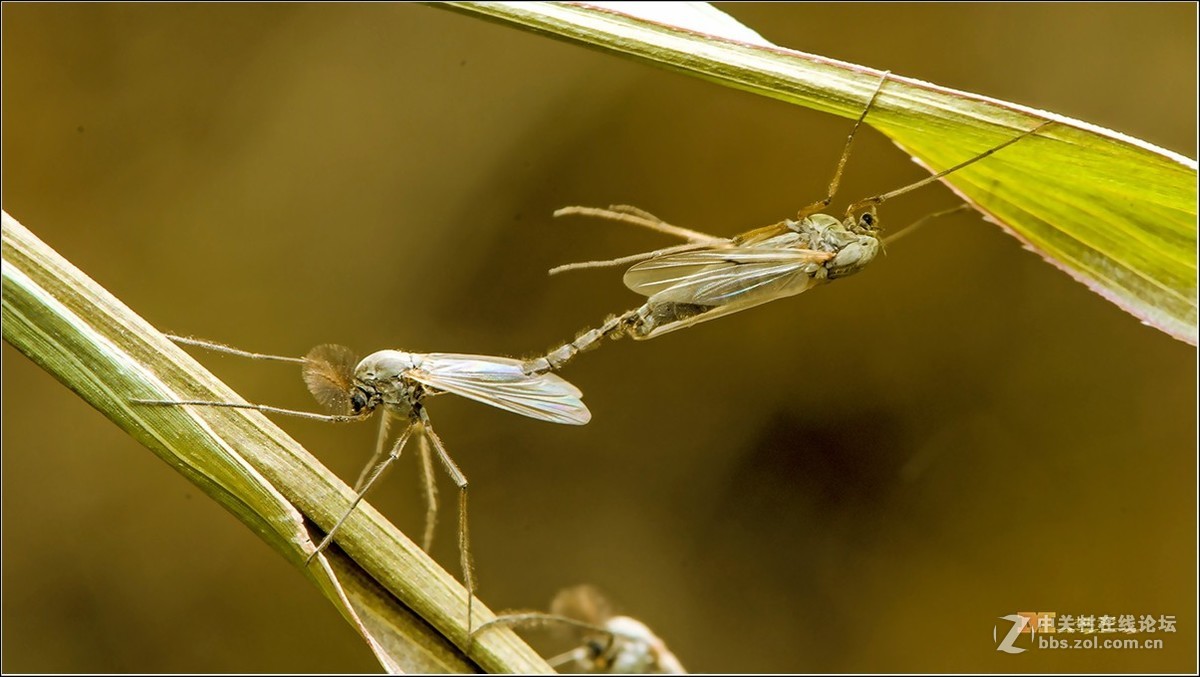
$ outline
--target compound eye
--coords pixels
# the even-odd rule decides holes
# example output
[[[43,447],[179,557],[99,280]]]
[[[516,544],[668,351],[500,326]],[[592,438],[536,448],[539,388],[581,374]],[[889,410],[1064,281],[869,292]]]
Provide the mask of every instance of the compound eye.
[[[870,229],[874,227],[875,223],[875,218],[871,213],[867,212],[860,216],[860,224],[863,228]]]
[[[367,405],[368,403],[368,396],[360,389],[355,388],[350,400],[352,411],[355,415],[360,414]]]

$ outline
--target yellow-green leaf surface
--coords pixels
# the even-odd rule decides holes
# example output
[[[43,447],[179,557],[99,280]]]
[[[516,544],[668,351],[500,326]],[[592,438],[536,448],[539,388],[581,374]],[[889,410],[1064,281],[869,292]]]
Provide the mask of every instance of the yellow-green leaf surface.
[[[3,213],[3,338],[47,371],[216,500],[310,578],[366,642],[388,672],[473,672],[477,665],[491,672],[552,672],[540,657],[506,628],[478,635],[465,656],[458,647],[466,647],[465,591],[459,583],[364,501],[338,533],[337,545],[304,566],[320,535],[313,523],[328,529],[351,503],[355,493],[268,419],[252,410],[207,407],[156,407],[131,403],[135,399],[193,399],[238,402],[245,401],[134,312],[51,249],[7,213]],[[477,601],[474,606],[476,627],[495,617]],[[197,544],[197,556],[204,556],[204,544]]]
[[[1059,115],[891,74],[866,120],[931,172],[944,169],[995,146],[1049,119],[1056,124],[948,177],[943,181],[983,214],[1054,265],[1146,323],[1194,346],[1197,342],[1197,164],[1194,160],[1125,135]],[[445,3],[450,7],[673,69],[724,85],[846,117],[857,117],[884,74],[880,71],[776,46],[707,3]]]

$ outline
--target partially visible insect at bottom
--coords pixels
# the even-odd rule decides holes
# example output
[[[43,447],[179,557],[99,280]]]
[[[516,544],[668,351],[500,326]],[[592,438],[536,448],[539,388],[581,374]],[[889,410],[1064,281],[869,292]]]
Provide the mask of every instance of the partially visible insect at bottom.
[[[615,614],[610,604],[597,589],[589,585],[579,585],[560,591],[551,603],[550,612],[520,611],[505,613],[480,626],[473,632],[477,635],[496,625],[519,627],[544,627],[561,626],[575,633],[583,642],[575,648],[547,659],[547,663],[559,671],[613,674],[686,674],[684,667],[661,639],[643,623],[631,617]]]
[[[429,447],[459,490],[459,555],[467,596],[467,629],[470,634],[474,588],[467,522],[467,479],[454,462],[431,424],[423,400],[448,392],[532,418],[562,424],[583,425],[592,416],[581,400],[581,390],[555,374],[529,375],[523,371],[521,361],[504,357],[441,353],[412,353],[395,350],[378,351],[359,361],[350,349],[336,345],[319,345],[302,358],[254,353],[207,341],[169,335],[176,342],[255,359],[301,363],[303,379],[314,398],[331,414],[320,414],[256,404],[191,400],[133,400],[138,404],[240,408],[330,422],[350,422],[368,419],[377,409],[383,412],[374,456],[361,473],[355,486],[357,496],[305,561],[307,565],[332,542],[334,536],[385,471],[398,458],[411,437],[419,439],[427,512],[423,548],[430,549],[437,510],[435,477]],[[394,421],[404,421],[404,428],[388,448],[389,428]]]
[[[796,295],[824,283],[857,273],[878,256],[886,244],[930,219],[967,207],[966,205],[928,216],[887,239],[880,239],[877,206],[894,197],[913,191],[988,157],[1052,124],[1046,121],[960,163],[907,186],[851,203],[842,219],[821,212],[833,201],[856,133],[889,78],[886,72],[851,130],[825,197],[805,207],[792,219],[745,232],[732,238],[722,238],[669,224],[642,210],[622,205],[607,208],[569,207],[555,211],[555,216],[580,215],[604,218],[653,230],[686,240],[684,244],[610,260],[570,264],[551,269],[550,274],[579,269],[630,265],[624,276],[624,285],[648,298],[643,305],[620,315],[611,316],[600,326],[582,333],[576,339],[526,363],[527,373],[543,373],[559,369],[578,354],[607,339],[627,335],[637,340],[649,339],[781,298]]]

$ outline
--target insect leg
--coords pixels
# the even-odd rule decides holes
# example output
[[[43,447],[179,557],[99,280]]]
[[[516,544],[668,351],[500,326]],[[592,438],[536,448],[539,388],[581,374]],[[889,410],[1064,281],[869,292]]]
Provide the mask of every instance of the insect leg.
[[[467,616],[466,633],[468,642],[472,641],[471,632],[473,619],[474,581],[469,545],[469,535],[467,517],[468,482],[465,476],[453,461],[439,437],[434,430],[424,408],[417,405],[414,412],[446,471],[459,489],[459,540],[460,560],[467,596]]]
[[[419,436],[418,441],[418,447],[423,484],[423,495],[426,505],[426,513],[425,528],[422,542],[424,551],[429,552],[431,547],[437,522],[438,500],[435,470],[432,454],[425,436]]]
[[[582,646],[545,659],[548,665],[557,670],[561,667],[573,664],[581,664],[586,665],[591,657],[591,652],[587,646]]]
[[[298,358],[257,353],[242,350],[223,344],[206,340],[180,336],[167,333],[165,336],[177,344],[199,347],[218,352],[254,359],[290,362],[303,364],[306,360]]]
[[[897,231],[893,234],[883,239],[884,245],[889,245],[904,236],[911,233],[924,224],[937,218],[961,211],[965,211],[971,209],[970,205],[964,203],[949,209],[925,215],[914,222]]]
[[[580,215],[607,219],[641,227],[682,239],[695,244],[720,242],[724,239],[693,230],[672,225],[639,208],[626,205],[613,205],[606,209],[589,207],[575,206],[564,207],[555,211],[554,216]]]
[[[550,269],[548,275],[554,275],[564,272],[575,270],[608,267],[613,267],[631,264],[657,257],[662,255],[680,252],[707,246],[700,243],[688,243],[637,254],[606,260],[587,261],[561,265]],[[721,243],[728,244],[729,240],[716,239]]]
[[[535,611],[518,611],[504,613],[482,624],[474,630],[472,634],[479,634],[492,627],[500,625],[515,627],[541,627],[556,624],[570,626],[587,631],[607,635],[614,635],[611,631],[597,624],[558,614]]]
[[[496,626],[536,628],[557,625],[572,627],[588,633],[592,633],[604,637],[606,642],[600,653],[591,648],[591,642],[547,659],[548,664],[556,668],[575,662],[585,665],[593,664],[596,656],[607,654],[617,640],[617,635],[603,626],[559,614],[534,611],[517,611],[504,613],[482,624],[472,632],[472,637]]]
[[[607,208],[611,211],[626,213],[643,218],[647,220],[663,223],[664,220],[649,212],[633,205],[619,204],[617,205],[611,205]]]
[[[306,567],[321,552],[329,545],[337,531],[353,512],[357,506],[364,498],[391,463],[398,459],[412,432],[413,427],[410,423],[400,435],[387,458],[375,468],[372,474],[352,502],[350,506],[341,517],[327,533],[324,538],[306,560]]]
[[[886,71],[876,87],[867,104],[855,122],[848,137],[828,188],[826,197],[802,209],[798,214],[798,219],[802,219],[809,215],[823,211],[830,204],[838,189],[843,171],[848,159],[856,133],[864,120],[890,75],[890,71]]]
[[[157,406],[181,406],[185,405],[218,407],[256,410],[265,413],[273,413],[307,419],[338,423],[358,421],[365,419],[364,415],[330,415],[286,409],[265,405],[245,403],[235,403],[199,400],[165,400],[143,399],[130,399],[130,403]]]
[[[372,471],[383,458],[387,452],[386,444],[393,414],[385,408],[382,413],[375,451],[369,461],[364,467],[354,486],[354,491],[360,491],[370,475]]]

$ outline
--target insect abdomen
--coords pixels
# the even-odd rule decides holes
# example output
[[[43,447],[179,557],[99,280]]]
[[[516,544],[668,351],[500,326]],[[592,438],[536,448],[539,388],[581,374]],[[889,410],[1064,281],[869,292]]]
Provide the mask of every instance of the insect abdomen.
[[[649,338],[659,329],[685,321],[712,310],[713,306],[667,301],[656,302],[652,301],[639,308],[639,321],[629,330],[632,337],[639,340]]]
[[[540,374],[557,370],[573,359],[579,353],[593,348],[607,338],[618,338],[628,332],[636,333],[641,325],[641,312],[644,307],[619,315],[612,315],[599,327],[583,332],[576,339],[549,352],[544,356],[527,361],[522,369],[528,374]]]

